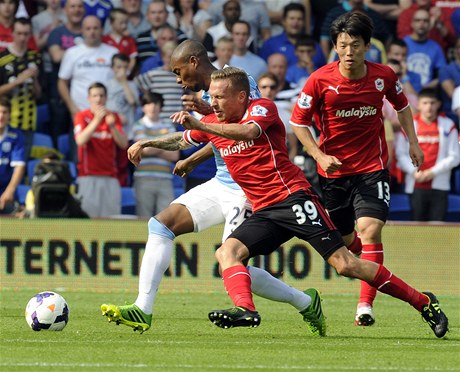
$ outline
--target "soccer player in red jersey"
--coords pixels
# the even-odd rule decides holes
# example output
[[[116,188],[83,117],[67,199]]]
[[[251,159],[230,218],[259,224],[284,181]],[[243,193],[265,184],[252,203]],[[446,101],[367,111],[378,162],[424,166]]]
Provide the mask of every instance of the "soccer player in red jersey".
[[[297,137],[317,163],[325,206],[350,251],[358,255],[362,249],[361,258],[383,264],[382,229],[388,216],[390,196],[388,171],[386,167],[388,160],[388,151],[385,139],[382,112],[383,97],[387,99],[397,111],[398,118],[410,142],[410,157],[414,166],[418,168],[422,165],[424,157],[417,140],[410,107],[395,73],[387,66],[365,61],[365,53],[369,48],[373,27],[372,22],[364,13],[351,12],[338,17],[331,26],[330,33],[339,60],[315,71],[306,82],[294,108],[290,122]],[[363,281],[355,321],[355,325],[370,326],[375,322],[372,306],[377,290]],[[313,117],[320,134],[319,146],[313,138],[308,128],[312,123]],[[356,237],[355,220],[360,234],[362,246]]]
[[[251,292],[251,278],[244,264],[251,257],[270,254],[283,243],[295,236],[309,242],[341,275],[365,280],[380,291],[407,302],[420,312],[437,337],[443,337],[448,329],[448,320],[440,308],[436,297],[431,293],[421,293],[411,287],[383,266],[368,260],[358,259],[349,252],[324,207],[299,168],[290,162],[285,140],[286,136],[284,126],[272,101],[265,99],[249,100],[249,83],[245,71],[230,67],[212,73],[209,91],[212,98],[211,105],[214,113],[198,121],[189,112],[183,111],[172,115],[172,119],[187,128],[180,140],[173,136],[161,140],[165,149],[183,148],[187,144],[212,141],[224,159],[232,177],[242,188],[253,206],[253,214],[237,228],[232,233],[216,252],[216,257],[220,265],[225,288],[236,307],[225,310],[214,310],[209,313],[209,319],[220,328],[243,327],[257,327],[262,319],[255,308]],[[143,147],[159,147],[159,139],[151,142],[143,142],[142,147],[128,154],[131,161],[136,164],[140,161]]]

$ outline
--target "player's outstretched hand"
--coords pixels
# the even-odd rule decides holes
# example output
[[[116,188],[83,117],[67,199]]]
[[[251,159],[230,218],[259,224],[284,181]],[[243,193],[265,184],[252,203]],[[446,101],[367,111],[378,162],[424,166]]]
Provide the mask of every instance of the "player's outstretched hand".
[[[143,141],[138,141],[129,147],[127,151],[128,159],[137,167],[142,159],[142,155],[143,147],[142,148]]]

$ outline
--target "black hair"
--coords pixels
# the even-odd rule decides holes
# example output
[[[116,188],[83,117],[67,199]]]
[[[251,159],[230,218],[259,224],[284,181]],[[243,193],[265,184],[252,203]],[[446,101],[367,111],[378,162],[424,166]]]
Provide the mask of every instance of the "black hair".
[[[0,96],[0,106],[2,107],[6,107],[11,114],[11,103],[10,99],[6,96]]]
[[[339,34],[344,33],[357,38],[361,37],[367,46],[370,42],[374,28],[373,23],[369,16],[359,11],[349,12],[342,15],[335,19],[332,24],[329,32],[331,40],[335,46],[336,45]]]
[[[155,92],[151,92],[147,91],[142,95],[140,99],[141,105],[144,105],[152,103],[159,104],[161,108],[163,107],[164,103],[164,99],[162,94]]]
[[[88,92],[89,94],[91,90],[95,88],[102,88],[107,96],[107,89],[105,85],[99,82],[93,82],[88,88]]]
[[[112,67],[114,65],[114,61],[117,60],[118,60],[129,63],[129,57],[125,54],[121,53],[117,53],[112,56],[111,63]]]
[[[301,34],[303,35],[299,35],[296,39],[295,48],[302,46],[310,46],[316,49],[316,45],[315,41],[310,35],[306,34]]]
[[[418,94],[418,98],[432,98],[436,100],[441,101],[438,91],[436,88],[422,88]]]
[[[285,19],[290,11],[298,11],[302,12],[305,17],[306,11],[306,10],[303,4],[299,3],[294,3],[292,2],[288,4],[283,8],[283,19]]]

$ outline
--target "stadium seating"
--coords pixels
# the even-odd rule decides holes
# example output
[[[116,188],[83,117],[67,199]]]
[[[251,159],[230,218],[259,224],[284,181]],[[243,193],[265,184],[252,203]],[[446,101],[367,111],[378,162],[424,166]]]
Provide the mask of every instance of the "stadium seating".
[[[135,196],[133,188],[129,187],[122,187],[122,201],[121,199],[122,212],[121,210],[122,215],[136,215],[136,205]]]
[[[454,187],[452,191],[453,192],[457,194],[460,194],[460,168],[454,170],[453,179],[453,187]]]
[[[57,141],[57,148],[60,153],[64,155],[65,160],[71,160],[69,159],[70,155],[70,143],[69,134],[63,134],[58,136]]]
[[[460,224],[460,195],[449,194],[448,199],[448,208],[446,217],[446,221],[451,222],[459,222]]]
[[[28,184],[31,185],[32,180],[34,173],[35,168],[37,164],[42,160],[39,159],[34,159],[27,161],[26,174],[28,180]]]
[[[48,135],[43,133],[39,133],[35,132],[33,136],[32,145],[35,146],[41,147],[54,148],[51,136]]]
[[[42,133],[48,133],[48,128],[47,128],[50,121],[50,115],[49,108],[48,104],[42,104],[37,106],[37,114],[36,127],[36,131]]]
[[[16,190],[16,196],[20,205],[25,205],[25,201],[27,193],[30,189],[31,188],[29,185],[19,184]]]
[[[396,220],[411,221],[411,209],[409,200],[409,196],[406,194],[392,194],[391,197],[390,202],[389,215],[388,220]]]

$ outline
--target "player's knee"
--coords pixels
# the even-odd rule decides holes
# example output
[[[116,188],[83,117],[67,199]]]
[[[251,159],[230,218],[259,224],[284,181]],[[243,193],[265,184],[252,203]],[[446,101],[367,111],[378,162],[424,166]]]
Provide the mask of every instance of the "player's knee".
[[[174,240],[175,236],[175,234],[166,226],[154,217],[151,217],[148,223],[148,227],[149,235],[159,235],[165,237],[169,239]]]
[[[335,269],[338,274],[343,276],[350,277],[355,277],[357,268],[357,258],[353,257],[346,249],[346,252],[338,252],[333,255],[329,258],[328,263],[332,265]]]
[[[193,220],[188,209],[184,205],[178,204],[171,204],[165,209],[157,214],[154,218],[157,220],[168,229],[176,236],[186,233],[194,232],[194,225]]]
[[[366,218],[362,219],[358,222],[358,226],[360,233],[361,239],[368,242],[373,243],[377,243],[381,241],[381,232],[384,225],[384,222],[374,218]]]

